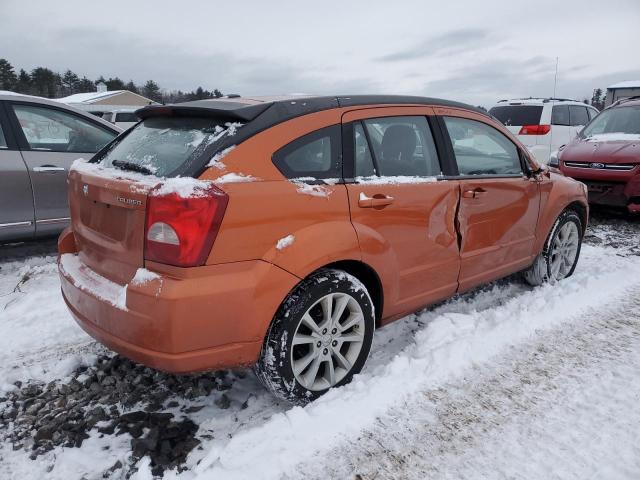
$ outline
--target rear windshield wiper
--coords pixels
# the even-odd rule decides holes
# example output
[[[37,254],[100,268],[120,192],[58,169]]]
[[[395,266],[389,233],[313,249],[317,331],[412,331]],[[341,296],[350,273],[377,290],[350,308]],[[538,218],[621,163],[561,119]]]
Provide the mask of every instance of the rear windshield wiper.
[[[149,175],[153,173],[150,169],[146,167],[133,162],[130,162],[122,160],[114,160],[110,163],[115,167],[124,170],[132,171]]]

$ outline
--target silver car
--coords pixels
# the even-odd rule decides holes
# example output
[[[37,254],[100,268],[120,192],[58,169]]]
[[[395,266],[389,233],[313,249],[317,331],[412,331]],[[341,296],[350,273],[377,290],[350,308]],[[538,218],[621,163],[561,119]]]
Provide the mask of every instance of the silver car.
[[[67,173],[72,162],[79,157],[89,158],[116,137],[122,129],[95,116],[55,101],[37,97],[0,92],[0,242],[21,240],[57,234],[68,224],[69,216],[67,194]]]

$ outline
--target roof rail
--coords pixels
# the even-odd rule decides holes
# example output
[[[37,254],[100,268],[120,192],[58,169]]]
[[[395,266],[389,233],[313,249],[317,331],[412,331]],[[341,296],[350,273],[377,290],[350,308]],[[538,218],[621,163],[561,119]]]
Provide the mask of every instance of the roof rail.
[[[608,108],[606,109],[631,101],[638,100],[640,99],[640,95],[634,95],[634,96],[622,98],[616,101],[609,106],[605,108]]]
[[[566,98],[561,98],[549,97],[545,99],[544,98],[543,102],[556,101],[572,101],[581,103],[579,100]]]
[[[552,101],[572,101],[579,102],[579,100],[571,99],[567,98],[545,97],[533,97],[529,96],[531,97],[517,98],[506,100],[506,99],[498,101],[498,103],[511,101],[524,100],[542,100],[544,104],[545,103]]]

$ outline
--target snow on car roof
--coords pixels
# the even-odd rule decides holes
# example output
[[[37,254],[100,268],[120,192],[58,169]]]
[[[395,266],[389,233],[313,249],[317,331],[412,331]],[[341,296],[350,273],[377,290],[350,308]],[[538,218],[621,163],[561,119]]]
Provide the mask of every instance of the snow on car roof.
[[[607,87],[607,89],[611,89],[630,88],[640,88],[640,80],[628,80],[630,81],[625,81],[617,83]]]

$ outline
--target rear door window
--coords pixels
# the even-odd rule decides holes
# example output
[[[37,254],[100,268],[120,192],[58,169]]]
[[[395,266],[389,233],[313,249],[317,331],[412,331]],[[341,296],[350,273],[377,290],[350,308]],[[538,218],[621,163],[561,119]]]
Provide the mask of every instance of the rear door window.
[[[587,111],[586,107],[574,105],[570,105],[569,108],[570,114],[570,118],[571,126],[582,126],[587,124],[589,120]]]
[[[506,105],[494,107],[489,110],[489,113],[499,120],[502,123],[507,126],[539,125],[543,108],[542,106],[532,105]]]
[[[278,150],[273,156],[274,164],[286,178],[311,177],[315,179],[336,179],[342,177],[341,149],[341,130],[339,125],[334,125],[313,132],[301,137]]]
[[[116,137],[116,133],[102,128],[79,116],[59,109],[29,105],[15,104],[13,108],[23,133],[31,150],[37,150],[59,152],[94,153],[102,148]]]
[[[517,147],[503,134],[494,128],[479,121],[456,117],[443,117],[453,148],[460,175],[522,175],[522,167]]]
[[[595,109],[591,108],[587,108],[589,117],[589,121],[590,120],[594,118],[598,115],[599,112]]]
[[[552,119],[551,121],[552,125],[569,126],[570,124],[569,108],[568,105],[556,105],[552,107]]]
[[[219,138],[225,130],[224,121],[209,118],[191,117],[152,117],[146,119],[137,125],[125,136],[111,147],[101,158],[101,162],[105,165],[163,177],[170,177],[175,176],[192,164],[203,152],[205,148]]]
[[[402,116],[400,117],[386,117],[364,120],[364,124],[371,147],[375,170],[379,176],[401,176],[424,177],[437,176],[441,174],[441,170],[434,141],[426,117],[422,116]],[[358,161],[356,157],[356,166]]]

